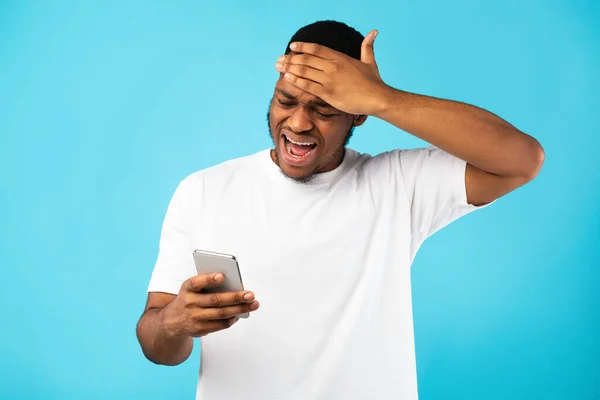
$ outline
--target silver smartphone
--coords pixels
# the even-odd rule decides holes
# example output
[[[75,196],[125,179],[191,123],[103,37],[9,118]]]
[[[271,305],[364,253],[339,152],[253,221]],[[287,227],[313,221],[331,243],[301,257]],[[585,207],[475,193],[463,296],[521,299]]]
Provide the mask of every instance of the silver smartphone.
[[[233,255],[214,252],[201,250],[195,250],[193,254],[195,264],[198,274],[221,273],[225,276],[224,281],[220,284],[206,288],[201,292],[206,293],[236,292],[244,290],[242,279],[237,260]],[[248,318],[249,313],[237,315],[241,318]]]

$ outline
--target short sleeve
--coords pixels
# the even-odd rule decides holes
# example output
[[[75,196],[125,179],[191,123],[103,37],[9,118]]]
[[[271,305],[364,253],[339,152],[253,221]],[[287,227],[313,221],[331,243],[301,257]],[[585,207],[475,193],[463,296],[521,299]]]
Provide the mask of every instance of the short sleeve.
[[[466,166],[465,161],[433,146],[425,148],[398,151],[403,180],[410,206],[412,244],[411,242],[411,260],[425,239],[450,223],[467,214],[482,207],[478,207],[468,204],[467,199],[465,178]]]
[[[186,197],[184,181],[182,182],[176,190],[168,206],[162,227],[159,245],[158,255],[150,281],[148,288],[148,292],[162,292],[174,294],[178,293],[183,282],[196,274],[193,258],[193,251],[186,227],[182,217],[182,210]]]

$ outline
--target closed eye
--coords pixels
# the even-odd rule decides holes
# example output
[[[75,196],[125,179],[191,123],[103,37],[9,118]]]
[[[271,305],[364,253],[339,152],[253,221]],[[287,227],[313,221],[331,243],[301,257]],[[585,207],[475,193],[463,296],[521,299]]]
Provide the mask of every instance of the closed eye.
[[[287,101],[277,98],[277,102],[282,108],[287,109],[297,106],[296,102]],[[317,115],[320,119],[327,119],[338,115],[340,115],[336,113],[330,114],[321,112],[313,108],[312,109]]]
[[[329,118],[337,115],[339,114],[327,114],[323,113],[316,111],[318,112],[316,112],[319,117],[324,118]]]
[[[290,102],[286,102],[279,99],[277,99],[279,105],[284,108],[290,108],[294,106],[295,106],[295,104]]]

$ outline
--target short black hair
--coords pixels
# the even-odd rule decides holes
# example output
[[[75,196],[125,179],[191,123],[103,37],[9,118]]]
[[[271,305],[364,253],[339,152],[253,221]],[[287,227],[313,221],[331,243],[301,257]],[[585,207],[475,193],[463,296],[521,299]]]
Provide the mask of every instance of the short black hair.
[[[299,29],[292,37],[288,43],[285,54],[290,52],[289,45],[293,42],[303,42],[316,43],[340,52],[359,60],[361,55],[361,47],[364,37],[360,32],[344,23],[331,20],[325,20],[312,23]]]

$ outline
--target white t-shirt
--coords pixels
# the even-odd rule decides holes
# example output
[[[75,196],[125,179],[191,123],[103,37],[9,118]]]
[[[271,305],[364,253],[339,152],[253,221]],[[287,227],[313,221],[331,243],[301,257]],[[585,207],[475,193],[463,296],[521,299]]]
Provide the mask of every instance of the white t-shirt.
[[[341,165],[333,171],[320,174],[308,184],[302,184],[285,177],[271,159],[269,149],[191,174],[180,183],[169,205],[161,234],[159,255],[147,291],[177,294],[183,282],[196,274],[192,253],[197,249],[233,254],[237,257],[246,290],[253,291],[262,306],[246,320],[242,319],[230,328],[203,337],[197,399],[214,400],[402,399],[411,400],[418,398],[411,298],[410,266],[419,247],[428,236],[476,207],[466,204],[465,162],[434,147],[391,151],[373,157],[348,149]]]

